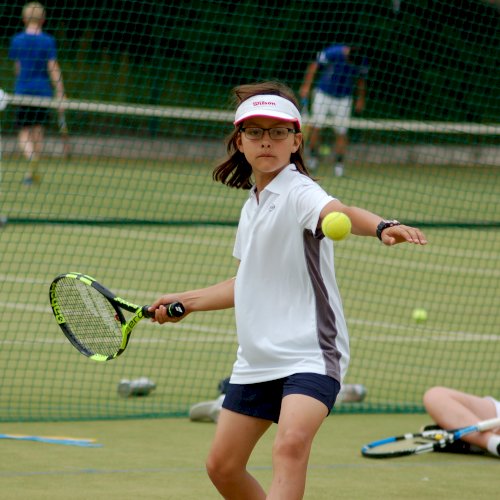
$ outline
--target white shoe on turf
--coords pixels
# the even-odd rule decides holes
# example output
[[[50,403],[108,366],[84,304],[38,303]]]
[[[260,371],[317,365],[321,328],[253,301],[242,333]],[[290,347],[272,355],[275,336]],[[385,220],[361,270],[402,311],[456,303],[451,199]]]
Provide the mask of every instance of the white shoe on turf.
[[[217,422],[222,406],[225,396],[225,394],[221,394],[217,399],[198,403],[191,406],[189,412],[189,416],[191,421],[200,421]]]
[[[319,161],[318,157],[314,156],[310,156],[308,159],[308,166],[309,170],[313,171],[317,169],[319,165]]]
[[[343,164],[339,163],[337,163],[334,167],[334,173],[336,177],[342,177],[344,174],[344,168]]]

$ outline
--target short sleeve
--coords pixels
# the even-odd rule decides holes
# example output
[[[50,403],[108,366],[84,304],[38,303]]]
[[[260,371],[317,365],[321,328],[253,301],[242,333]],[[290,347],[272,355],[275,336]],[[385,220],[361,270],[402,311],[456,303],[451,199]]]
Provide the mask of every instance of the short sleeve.
[[[57,58],[57,48],[55,38],[51,36],[48,37],[47,50],[47,60],[56,60]]]
[[[8,54],[8,58],[15,61],[19,59],[19,54],[18,45],[16,37],[13,37],[11,41],[9,48]]]
[[[335,199],[335,198],[325,192],[323,188],[316,183],[312,181],[305,185],[299,186],[290,194],[295,197],[295,204],[298,222],[304,229],[308,229],[315,234],[321,210],[331,201]]]

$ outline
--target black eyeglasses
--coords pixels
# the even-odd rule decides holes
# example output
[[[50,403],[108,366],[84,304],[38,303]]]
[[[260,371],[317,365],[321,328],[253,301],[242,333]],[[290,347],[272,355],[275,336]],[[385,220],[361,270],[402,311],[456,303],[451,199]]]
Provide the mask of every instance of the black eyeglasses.
[[[283,127],[264,128],[256,127],[247,127],[245,128],[241,127],[240,131],[244,133],[245,137],[250,140],[259,140],[263,138],[265,130],[268,131],[270,139],[275,140],[284,140],[288,137],[289,133],[297,133],[294,129]]]

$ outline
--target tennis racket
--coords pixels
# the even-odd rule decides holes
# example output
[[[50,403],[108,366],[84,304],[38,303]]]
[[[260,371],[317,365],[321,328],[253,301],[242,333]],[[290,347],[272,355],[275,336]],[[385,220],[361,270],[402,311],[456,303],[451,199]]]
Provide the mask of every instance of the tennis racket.
[[[440,429],[424,431],[420,433],[411,433],[387,438],[369,443],[362,447],[361,452],[363,456],[371,458],[387,458],[426,453],[440,450],[467,435],[476,432],[481,432],[495,428],[500,427],[500,417],[478,422],[477,424],[454,430],[444,430]]]
[[[123,353],[128,344],[132,331],[139,321],[146,317],[150,318],[155,316],[148,311],[149,306],[140,306],[127,301],[119,297],[89,276],[79,273],[73,272],[57,276],[50,285],[50,302],[53,313],[57,322],[67,338],[79,352],[96,361],[106,361],[114,359]],[[183,305],[178,302],[166,305],[169,317],[181,317],[185,312]],[[126,321],[122,310],[133,313],[132,318]]]
[[[58,111],[58,122],[59,132],[62,139],[63,145],[63,154],[66,159],[69,159],[71,156],[71,144],[69,138],[69,133],[65,115],[65,111]]]

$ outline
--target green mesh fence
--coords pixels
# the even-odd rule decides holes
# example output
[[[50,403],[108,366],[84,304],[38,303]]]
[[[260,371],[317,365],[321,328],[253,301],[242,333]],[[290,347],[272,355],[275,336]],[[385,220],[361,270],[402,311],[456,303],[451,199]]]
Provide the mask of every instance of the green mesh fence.
[[[24,158],[17,143],[16,104],[32,104],[14,96],[14,63],[8,56],[11,37],[22,30],[21,2],[0,2],[1,29],[0,42],[1,87],[8,95],[1,118],[0,271],[0,421],[21,421],[122,418],[186,415],[191,404],[218,397],[218,381],[230,374],[237,347],[232,310],[193,314],[177,325],[158,326],[142,321],[124,355],[109,363],[96,363],[76,352],[57,327],[49,307],[48,286],[56,275],[74,270],[89,274],[125,298],[142,305],[156,299],[160,293],[207,286],[234,274],[236,265],[231,255],[239,211],[248,194],[212,182],[211,169],[225,154],[224,138],[231,130],[232,111],[228,99],[232,86],[259,80],[280,79],[298,92],[308,65],[322,48],[332,43],[358,44],[370,54],[366,111],[351,120],[345,177],[333,177],[333,131],[324,129],[318,179],[328,192],[346,202],[424,228],[431,244],[426,247],[383,247],[369,238],[352,237],[336,245],[335,260],[351,338],[352,360],[346,382],[366,385],[365,401],[338,405],[337,412],[421,412],[423,391],[433,385],[446,385],[480,394],[500,395],[498,364],[500,357],[500,222],[498,57],[500,9],[495,1],[290,1],[285,6],[275,1],[107,2],[50,2],[44,30],[55,37],[67,95],[68,138],[58,131],[57,102],[37,102],[50,110],[43,153],[36,165],[37,183],[26,187],[22,177],[36,166]],[[120,380],[149,377],[157,386],[149,396],[124,398],[116,392]],[[418,323],[411,318],[415,307],[427,310],[427,321]]]

